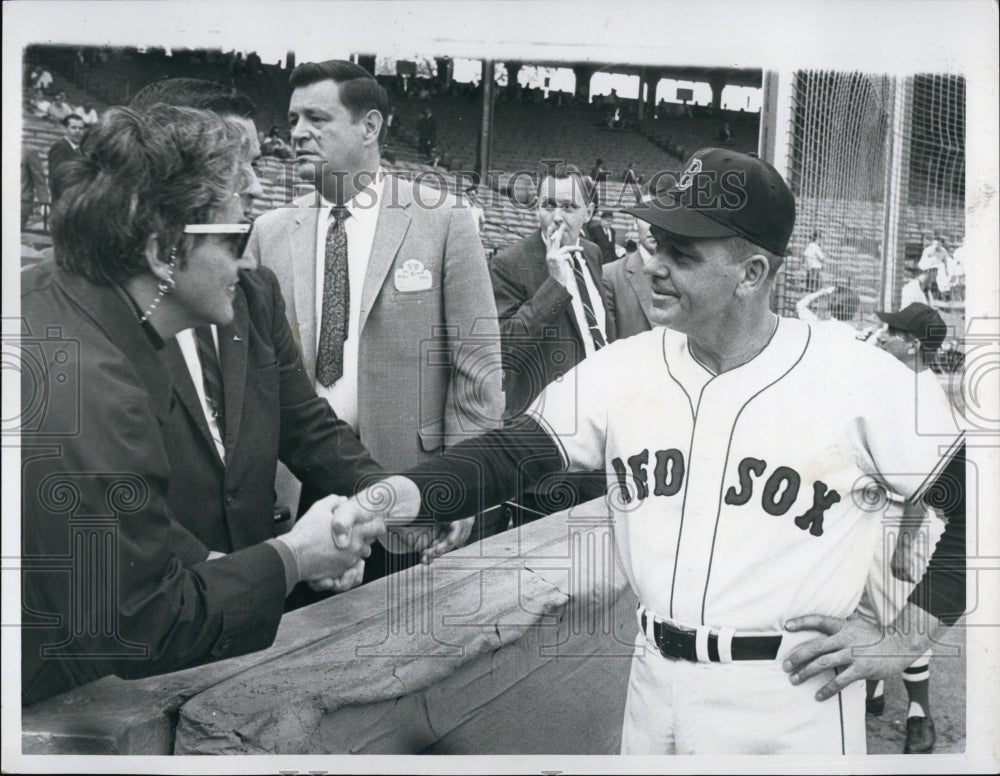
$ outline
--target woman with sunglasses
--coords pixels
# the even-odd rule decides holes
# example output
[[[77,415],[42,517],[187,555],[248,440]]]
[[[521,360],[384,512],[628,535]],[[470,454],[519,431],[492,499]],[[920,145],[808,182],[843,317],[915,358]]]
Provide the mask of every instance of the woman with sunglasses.
[[[109,111],[87,141],[84,156],[67,170],[65,192],[53,214],[52,229],[56,260],[22,273],[22,600],[22,700],[26,705],[114,672],[126,678],[160,673],[261,649],[272,643],[287,594],[297,582],[341,577],[367,556],[377,529],[342,551],[334,546],[329,521],[337,496],[320,501],[287,533],[217,558],[186,526],[195,520],[174,513],[189,482],[177,477],[168,439],[176,408],[170,379],[161,355],[178,333],[205,327],[218,339],[234,320],[234,303],[252,307],[257,282],[241,252],[251,225],[243,220],[241,138],[238,127],[208,111],[159,105],[140,112],[122,108]],[[278,369],[273,352],[254,355],[267,361],[256,376],[262,391],[275,391]],[[363,448],[356,444],[348,453],[377,472]]]

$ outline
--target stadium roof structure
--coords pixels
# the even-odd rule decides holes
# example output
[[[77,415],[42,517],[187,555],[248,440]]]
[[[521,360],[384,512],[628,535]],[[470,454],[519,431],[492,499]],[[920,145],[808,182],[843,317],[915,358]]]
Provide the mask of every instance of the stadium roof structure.
[[[519,62],[536,66],[569,68],[584,67],[595,71],[628,75],[638,75],[654,71],[664,78],[671,78],[681,81],[705,82],[720,81],[728,85],[762,88],[763,71],[759,68],[739,68],[673,65],[639,65],[623,63],[583,61],[575,62],[562,60],[558,61],[547,61],[530,58],[505,58],[498,61],[511,62]]]

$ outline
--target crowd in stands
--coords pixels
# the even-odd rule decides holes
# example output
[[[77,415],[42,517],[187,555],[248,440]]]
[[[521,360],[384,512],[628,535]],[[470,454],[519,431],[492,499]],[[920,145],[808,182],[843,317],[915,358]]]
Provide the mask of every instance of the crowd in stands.
[[[55,123],[61,123],[70,115],[78,116],[88,127],[98,123],[99,115],[93,103],[81,104],[71,104],[64,91],[55,91],[52,86],[53,81],[51,73],[43,68],[35,67],[26,76],[23,92],[23,104],[26,111],[31,115],[47,119]]]
[[[950,252],[948,242],[941,233],[936,233],[933,237],[927,236],[927,243],[918,262],[918,271],[926,271],[932,274],[927,290],[933,300],[949,302],[964,300],[965,284],[965,266],[964,262],[965,250],[963,245],[952,246]]]
[[[667,153],[658,157],[635,131],[611,142],[617,158],[600,157],[590,171],[595,208],[611,205],[612,220],[621,236],[617,248],[621,254],[628,239],[635,242],[632,226],[620,212],[624,191],[632,197],[656,169],[676,169],[678,161],[700,145],[715,144],[751,151],[756,147],[756,115],[660,101],[639,124],[634,100],[621,99],[615,90],[609,95],[596,95],[586,106],[574,95],[553,90],[530,89],[515,83],[496,89],[498,106],[492,167],[513,170],[533,169],[536,158],[549,156],[541,133],[531,122],[541,120],[537,106],[565,111],[567,131],[559,137],[573,151],[565,156],[582,160],[609,126],[632,127]],[[130,73],[131,90],[143,80],[189,70],[216,75],[219,81],[237,83],[248,92],[267,95],[258,114],[270,130],[259,138],[262,155],[277,162],[287,162],[294,156],[280,101],[287,90],[287,69],[280,63],[266,66],[256,54],[210,50],[145,50],[90,47],[73,50],[71,62],[54,58],[55,68],[38,57],[25,74],[26,115],[39,117],[64,133],[63,119],[78,115],[87,129],[98,117],[100,105],[89,102],[86,93],[75,92],[75,101],[65,95],[72,84],[52,74],[103,67]],[[405,174],[418,175],[423,170],[470,170],[478,137],[480,84],[452,81],[445,87],[438,78],[378,76],[393,101],[386,117],[387,133],[384,160]],[[511,207],[495,202],[483,204],[486,223],[482,239],[491,254],[535,228],[531,211],[508,212]],[[945,301],[959,301],[963,292],[961,280],[949,287],[950,269],[961,279],[956,258],[942,260],[930,293]],[[276,165],[264,170],[274,183],[271,205],[277,203],[285,190],[291,196],[289,171]],[[820,281],[814,265],[801,293],[818,290]],[[864,311],[871,316],[873,303],[863,281],[861,291]],[[46,203],[35,192],[31,204],[37,214]],[[785,271],[793,275],[798,267],[793,256]],[[40,152],[43,177],[46,159],[44,146]],[[816,263],[807,249],[803,255],[807,263]],[[23,161],[26,169],[32,168],[30,154]],[[24,195],[39,188],[25,185]]]
[[[639,123],[636,100],[620,98],[616,91],[584,101],[570,92],[526,87],[514,81],[496,89],[496,130],[491,167],[511,171],[533,168],[536,159],[549,156],[554,145],[546,141],[546,118],[530,109],[536,107],[566,111],[562,121],[577,136],[567,138],[575,159],[598,155],[609,160],[608,170],[615,181],[640,183],[658,169],[674,167],[693,149],[714,142],[720,122],[709,109],[675,105],[662,101]],[[184,49],[88,47],[72,49],[38,46],[29,52],[34,63],[52,62],[73,81],[103,95],[103,105],[125,102],[130,92],[157,78],[193,75],[235,85],[257,103],[261,125],[283,127],[288,94],[288,69],[281,63],[266,65],[254,51],[247,54],[216,49]],[[435,78],[399,75],[378,77],[395,105],[388,117],[388,159],[410,160],[445,170],[471,168],[477,154],[481,84]],[[89,124],[98,117],[100,105],[74,103],[71,97],[67,106]],[[52,93],[32,102],[31,115],[49,115]],[[264,155],[286,159],[286,152],[271,133]],[[587,131],[628,130],[625,141]],[[746,151],[743,135],[733,123],[734,146]],[[665,143],[666,119],[681,121]],[[50,118],[59,122],[67,107],[59,102]],[[700,124],[694,132],[682,123],[692,118]],[[648,146],[635,132],[649,139]],[[618,148],[632,148],[626,155]]]
[[[878,301],[867,294],[864,302],[857,289],[865,288],[868,281],[857,272],[856,265],[828,255],[822,247],[824,241],[822,232],[814,228],[800,256],[791,256],[782,271],[788,294],[801,294],[795,306],[797,317],[810,321],[828,321],[866,341],[875,342],[881,327],[878,322],[870,323],[871,310],[877,309]],[[962,368],[961,340],[963,333],[959,318],[952,317],[954,313],[963,311],[965,274],[964,263],[965,248],[960,245],[949,252],[949,242],[941,232],[935,232],[933,238],[928,234],[919,260],[903,267],[909,277],[902,286],[897,310],[903,310],[914,304],[949,316],[952,330],[933,351],[926,365],[936,373],[951,373]],[[860,315],[863,307],[867,308],[869,321]]]

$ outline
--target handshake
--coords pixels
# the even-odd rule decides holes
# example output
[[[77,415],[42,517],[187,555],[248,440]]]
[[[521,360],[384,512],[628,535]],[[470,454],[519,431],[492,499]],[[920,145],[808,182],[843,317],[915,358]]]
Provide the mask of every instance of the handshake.
[[[297,580],[307,582],[314,590],[340,592],[361,584],[364,571],[364,559],[370,556],[372,543],[378,539],[391,553],[421,551],[423,563],[428,564],[436,557],[464,544],[470,533],[475,517],[456,521],[442,528],[413,521],[420,511],[420,494],[415,482],[401,476],[393,476],[370,486],[352,498],[332,495],[317,501],[297,522],[289,533],[277,538],[295,554],[298,569]]]

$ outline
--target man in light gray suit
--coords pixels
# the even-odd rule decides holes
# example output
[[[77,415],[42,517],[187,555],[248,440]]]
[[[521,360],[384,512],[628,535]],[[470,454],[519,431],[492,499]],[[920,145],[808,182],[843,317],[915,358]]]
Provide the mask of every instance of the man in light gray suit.
[[[499,329],[486,260],[469,205],[434,189],[419,187],[382,170],[380,151],[389,99],[372,75],[349,61],[300,64],[292,73],[289,118],[299,178],[314,184],[317,190],[257,219],[247,250],[277,274],[286,303],[288,318],[303,353],[304,368],[340,418],[350,424],[377,462],[390,471],[400,471],[419,463],[450,445],[500,424],[504,405],[501,385]],[[393,557],[386,569],[375,552],[366,565],[365,581],[414,563],[420,556]],[[437,554],[464,543],[471,529],[471,517],[428,549]],[[311,494],[304,492],[299,511],[311,502]]]
[[[603,281],[606,293],[608,314],[613,320],[617,339],[622,339],[651,329],[654,325],[650,317],[652,305],[652,293],[649,276],[642,271],[645,263],[656,249],[656,240],[650,235],[648,222],[637,220],[638,243],[635,250],[627,253],[624,257],[603,266]]]

